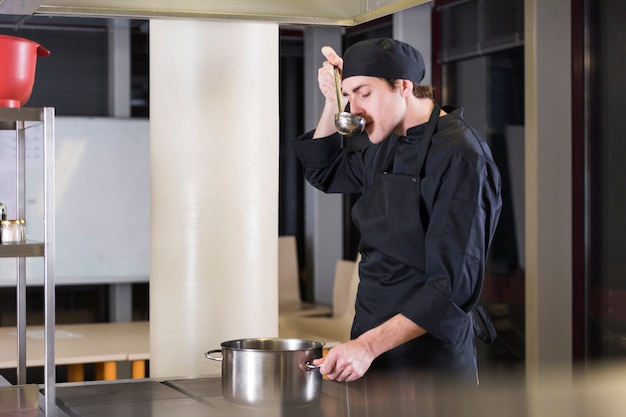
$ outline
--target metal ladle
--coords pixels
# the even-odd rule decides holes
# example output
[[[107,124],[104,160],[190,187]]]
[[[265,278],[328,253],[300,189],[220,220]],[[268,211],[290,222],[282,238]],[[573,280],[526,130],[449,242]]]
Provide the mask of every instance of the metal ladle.
[[[365,126],[365,119],[358,115],[348,112],[343,111],[341,103],[342,103],[342,97],[340,85],[339,69],[335,66],[334,71],[335,83],[338,107],[339,112],[335,114],[334,121],[336,129],[341,135],[350,136],[356,133],[362,132]]]

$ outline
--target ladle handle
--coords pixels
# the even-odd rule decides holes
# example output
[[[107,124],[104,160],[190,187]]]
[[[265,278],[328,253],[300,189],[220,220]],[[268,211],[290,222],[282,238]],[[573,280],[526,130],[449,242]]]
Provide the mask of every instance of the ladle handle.
[[[336,91],[337,99],[338,111],[340,114],[343,110],[341,105],[342,103],[342,97],[340,83],[339,67],[334,67],[334,74]]]

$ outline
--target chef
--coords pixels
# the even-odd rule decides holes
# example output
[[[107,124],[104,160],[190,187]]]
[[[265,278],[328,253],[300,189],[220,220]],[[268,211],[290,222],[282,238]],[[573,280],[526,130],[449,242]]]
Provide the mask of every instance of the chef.
[[[331,349],[326,357],[315,361],[323,375],[332,380],[355,381],[369,371],[413,370],[451,376],[474,384],[478,383],[473,311],[480,297],[488,252],[501,210],[501,178],[487,144],[463,118],[463,108],[450,106],[441,108],[433,99],[432,86],[421,84],[426,68],[422,55],[410,45],[390,38],[380,38],[358,42],[346,50],[342,60],[331,47],[321,48],[326,60],[318,72],[318,83],[326,103],[316,129],[294,140],[295,150],[304,167],[306,179],[316,188],[329,193],[361,193],[352,210],[352,218],[361,233],[359,274],[360,280],[350,340]],[[365,118],[365,131],[370,142],[356,151],[345,149],[334,125],[334,115],[338,106],[333,74],[335,67],[341,70],[343,98],[348,102],[350,111]]]

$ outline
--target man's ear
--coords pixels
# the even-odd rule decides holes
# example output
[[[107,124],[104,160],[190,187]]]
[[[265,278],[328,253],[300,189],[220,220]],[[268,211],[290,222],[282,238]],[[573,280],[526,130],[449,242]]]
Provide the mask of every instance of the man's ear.
[[[401,80],[402,95],[405,97],[413,94],[413,82],[408,80]]]

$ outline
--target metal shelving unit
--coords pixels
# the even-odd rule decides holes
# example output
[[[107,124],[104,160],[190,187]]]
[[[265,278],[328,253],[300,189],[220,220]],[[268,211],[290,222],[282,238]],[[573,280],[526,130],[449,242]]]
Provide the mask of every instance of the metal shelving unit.
[[[56,379],[54,339],[55,325],[54,240],[54,171],[54,108],[46,107],[44,108],[0,108],[0,130],[15,131],[16,149],[16,211],[18,219],[26,219],[26,144],[29,134],[36,129],[43,129],[43,190],[44,208],[43,219],[44,225],[43,242],[28,241],[21,243],[0,243],[0,258],[16,258],[17,320],[17,385],[26,384],[26,257],[44,257],[44,309],[45,313],[44,324],[44,394],[45,398],[44,411],[47,417],[56,417],[55,388]]]

